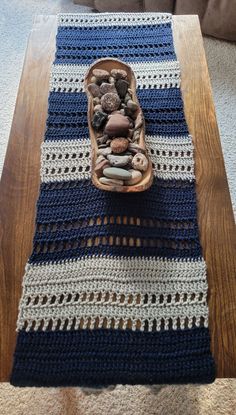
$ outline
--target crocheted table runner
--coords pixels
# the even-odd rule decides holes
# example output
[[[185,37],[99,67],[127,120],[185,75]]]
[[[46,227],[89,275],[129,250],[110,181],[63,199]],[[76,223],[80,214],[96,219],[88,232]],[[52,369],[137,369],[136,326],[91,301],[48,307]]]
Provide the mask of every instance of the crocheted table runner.
[[[59,14],[55,59],[51,73],[47,127],[42,147],[41,166],[41,185],[37,208],[36,228],[32,253],[26,267],[17,325],[18,335],[11,381],[12,385],[33,386],[134,384],[210,382],[215,378],[214,363],[211,355],[208,325],[207,288],[206,269],[199,240],[195,187],[193,145],[185,120],[180,87],[180,70],[173,45],[172,15],[159,13],[125,14]],[[111,56],[129,63],[136,74],[138,99],[143,110],[146,123],[146,140],[153,165],[155,178],[152,187],[145,192],[133,194],[110,193],[99,190],[92,185],[90,178],[90,144],[87,120],[87,100],[83,88],[83,78],[88,67],[95,59]]]

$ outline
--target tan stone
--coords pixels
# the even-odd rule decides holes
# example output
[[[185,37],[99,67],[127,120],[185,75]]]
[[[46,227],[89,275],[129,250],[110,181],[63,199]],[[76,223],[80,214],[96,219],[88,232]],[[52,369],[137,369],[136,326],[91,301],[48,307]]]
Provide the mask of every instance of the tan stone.
[[[126,138],[120,137],[118,138],[113,139],[110,146],[113,153],[118,154],[123,152],[128,148],[129,142]]]

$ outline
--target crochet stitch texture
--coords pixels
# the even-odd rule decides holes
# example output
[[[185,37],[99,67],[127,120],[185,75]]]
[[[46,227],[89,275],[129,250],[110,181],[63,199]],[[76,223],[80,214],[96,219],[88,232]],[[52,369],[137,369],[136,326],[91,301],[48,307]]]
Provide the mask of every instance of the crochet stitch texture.
[[[185,119],[180,86],[180,70],[173,45],[172,15],[157,13],[123,13],[117,14],[59,14],[55,59],[51,72],[47,126],[41,154],[41,184],[37,207],[36,227],[32,253],[26,266],[17,324],[18,333],[11,382],[15,386],[90,386],[117,384],[192,383],[213,382],[215,375],[214,361],[211,355],[208,325],[207,286],[206,270],[199,239],[195,186],[193,144]],[[145,117],[147,147],[155,169],[153,186],[145,192],[128,194],[103,192],[93,187],[90,178],[90,144],[87,120],[87,100],[83,88],[83,79],[89,65],[96,59],[109,56],[123,60],[132,66],[137,78],[137,95]]]

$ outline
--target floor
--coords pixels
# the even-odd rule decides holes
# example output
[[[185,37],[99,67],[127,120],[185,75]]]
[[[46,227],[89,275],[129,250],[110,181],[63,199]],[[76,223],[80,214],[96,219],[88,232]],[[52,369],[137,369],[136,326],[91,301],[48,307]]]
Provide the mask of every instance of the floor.
[[[236,405],[236,380],[225,379],[216,381],[213,385],[203,386],[158,386],[151,388],[139,386],[119,386],[99,392],[86,391],[79,388],[58,389],[54,388],[44,389],[27,388],[23,389],[14,388],[5,383],[0,386],[0,406],[2,415],[38,415],[47,413],[51,415],[72,415],[76,414],[93,415],[126,415],[157,414],[195,415],[199,414],[230,415],[235,413],[233,409]],[[21,71],[28,35],[32,25],[32,19],[35,14],[55,14],[59,12],[87,12],[91,9],[74,5],[71,0],[1,0],[0,30],[1,36],[0,60],[2,67],[0,74],[0,174],[3,166]],[[233,204],[236,212],[236,189],[234,185],[236,174],[236,142],[236,44],[209,38],[204,38],[204,43],[212,85],[226,168]]]
[[[143,386],[126,386],[118,385],[114,388],[91,392],[80,388],[15,388],[3,383],[0,389],[0,401],[1,415],[112,415],[235,415],[236,399],[236,380],[225,379],[221,380],[217,380],[214,384],[205,386],[194,385],[172,386],[165,385],[157,386],[151,388]]]

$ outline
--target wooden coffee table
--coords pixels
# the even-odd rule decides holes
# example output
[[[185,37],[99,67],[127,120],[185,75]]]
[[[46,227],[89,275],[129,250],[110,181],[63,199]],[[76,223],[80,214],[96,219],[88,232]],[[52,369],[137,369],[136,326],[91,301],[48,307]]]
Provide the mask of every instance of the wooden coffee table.
[[[182,89],[186,117],[190,131],[194,138],[199,222],[202,246],[208,269],[210,324],[213,354],[216,361],[218,377],[236,377],[236,264],[235,245],[236,239],[233,215],[213,103],[210,83],[202,40],[198,16],[174,16],[174,39],[182,74]],[[0,191],[1,227],[1,261],[0,344],[0,381],[9,381],[16,336],[16,321],[25,265],[31,251],[35,216],[35,205],[38,195],[40,179],[40,145],[43,139],[47,113],[50,67],[54,57],[56,28],[56,16],[37,16],[30,35],[17,99],[10,137],[2,178]]]

